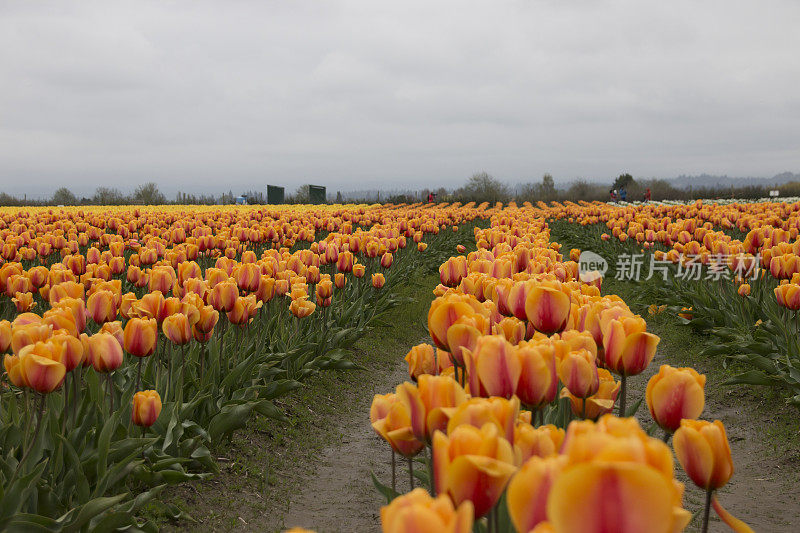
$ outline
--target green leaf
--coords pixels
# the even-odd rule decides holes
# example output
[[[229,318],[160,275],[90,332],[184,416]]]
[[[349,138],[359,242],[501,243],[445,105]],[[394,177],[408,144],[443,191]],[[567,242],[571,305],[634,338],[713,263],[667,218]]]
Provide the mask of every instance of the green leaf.
[[[88,521],[104,512],[123,500],[127,496],[127,492],[111,497],[100,497],[92,500],[81,506],[76,518],[63,529],[64,533],[78,532]]]
[[[98,479],[102,478],[105,475],[107,466],[107,458],[113,431],[118,421],[118,413],[115,412],[105,423],[99,437],[97,445],[97,475]]]
[[[751,370],[731,378],[723,382],[723,385],[745,384],[754,385],[763,385],[770,386],[786,384],[778,378],[767,376],[763,372],[755,370]]]
[[[400,493],[385,485],[380,482],[375,475],[374,472],[371,472],[371,476],[373,484],[376,488],[387,500],[387,504],[400,495]]]

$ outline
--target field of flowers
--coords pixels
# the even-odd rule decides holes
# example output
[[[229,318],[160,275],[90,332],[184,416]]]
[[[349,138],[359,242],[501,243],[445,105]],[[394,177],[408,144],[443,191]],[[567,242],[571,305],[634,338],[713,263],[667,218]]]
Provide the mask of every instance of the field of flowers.
[[[751,529],[724,509],[714,492],[731,481],[734,464],[723,423],[702,420],[707,377],[690,368],[661,367],[637,398],[631,386],[652,362],[661,341],[621,297],[603,292],[603,278],[632,276],[638,256],[644,272],[665,277],[641,292],[652,313],[668,313],[718,341],[706,356],[749,366],[729,382],[781,387],[790,402],[800,403],[800,243],[797,239],[800,204],[758,203],[610,205],[601,203],[517,205],[437,204],[263,208],[137,207],[0,210],[0,353],[5,353],[0,402],[0,529],[15,531],[154,531],[159,527],[138,512],[167,486],[212,476],[218,470],[211,450],[257,415],[284,421],[279,399],[319,372],[352,368],[348,350],[399,300],[394,290],[423,269],[439,268],[441,283],[426,318],[431,339],[408,352],[409,381],[375,397],[369,415],[374,430],[391,448],[392,479],[372,479],[388,503],[380,512],[383,531],[476,531],[501,532],[682,531],[691,523],[706,529],[711,509],[736,532]],[[675,459],[704,496],[701,508],[684,507],[685,485],[676,479]],[[582,269],[582,251],[590,251],[609,261],[605,273]],[[399,494],[400,475],[413,490]]]

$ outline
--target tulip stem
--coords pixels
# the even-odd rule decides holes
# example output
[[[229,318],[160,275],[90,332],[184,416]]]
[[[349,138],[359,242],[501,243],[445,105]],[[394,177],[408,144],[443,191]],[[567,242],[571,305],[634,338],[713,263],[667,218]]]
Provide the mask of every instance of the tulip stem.
[[[107,379],[109,398],[110,405],[109,416],[113,415],[114,407],[114,400],[113,396],[114,392],[113,381],[112,382],[111,371],[107,375]]]
[[[138,360],[137,370],[136,387],[135,391],[138,392],[140,389],[140,380],[142,365],[142,357],[139,357]]]
[[[665,428],[664,433],[664,434],[662,438],[663,442],[668,443],[670,438],[672,434],[667,430]]]
[[[430,494],[434,497],[436,496],[436,492],[434,480],[434,472],[432,451],[432,447],[426,447],[426,456],[428,468]]]
[[[621,382],[620,398],[619,409],[619,417],[626,417],[626,403],[627,381],[627,377],[625,373],[623,373],[620,380]]]
[[[409,472],[410,490],[414,490],[414,484],[413,463],[413,458],[410,457],[406,460],[408,460]]]
[[[33,448],[35,444],[41,427],[41,423],[44,409],[45,397],[42,393],[39,403],[39,406],[37,412],[37,421],[33,436],[10,480],[6,486],[10,488],[18,476],[22,467]],[[34,404],[36,403],[36,399],[34,399]]]
[[[708,529],[709,519],[709,514],[712,497],[713,493],[713,489],[709,488],[706,492],[705,504],[703,518],[702,533],[707,533]]]
[[[392,455],[391,454],[392,476],[392,489],[395,494],[396,492],[396,455],[394,450],[392,447],[391,451]]]

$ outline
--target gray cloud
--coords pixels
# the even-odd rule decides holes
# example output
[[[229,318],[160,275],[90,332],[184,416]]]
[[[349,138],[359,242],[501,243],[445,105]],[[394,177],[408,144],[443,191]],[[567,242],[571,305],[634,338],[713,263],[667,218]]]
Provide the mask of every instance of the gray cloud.
[[[312,181],[337,189],[418,187],[433,183],[451,186],[483,168],[505,181],[517,182],[551,172],[560,180],[613,176],[624,169],[636,175],[661,176],[703,172],[766,176],[785,170],[800,170],[800,36],[793,25],[800,19],[800,4],[791,0],[766,2],[728,1],[703,2],[559,1],[498,2],[124,2],[3,2],[0,10],[0,190],[45,196],[62,183],[85,195],[101,184],[129,188],[155,178],[165,191],[215,192]]]

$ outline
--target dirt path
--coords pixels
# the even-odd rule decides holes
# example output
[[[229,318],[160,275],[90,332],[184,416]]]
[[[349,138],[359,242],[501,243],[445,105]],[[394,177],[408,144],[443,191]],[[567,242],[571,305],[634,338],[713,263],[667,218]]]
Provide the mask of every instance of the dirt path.
[[[751,388],[742,386],[721,386],[724,376],[713,365],[715,361],[703,360],[691,355],[692,348],[699,339],[697,335],[689,331],[656,325],[652,330],[663,337],[656,358],[644,374],[630,379],[629,401],[643,397],[647,381],[663,363],[675,366],[690,366],[707,375],[706,394],[706,405],[702,418],[709,420],[719,419],[725,424],[731,446],[735,472],[729,484],[720,490],[718,497],[723,506],[735,516],[743,520],[757,532],[779,532],[800,531],[800,501],[795,493],[800,476],[800,457],[797,432],[786,434],[779,430],[787,421],[778,421],[779,415],[785,416],[790,413],[779,413],[785,407],[781,397],[770,395],[766,398],[756,396]],[[703,494],[685,475],[676,460],[676,475],[686,486],[685,507],[693,511],[703,508]],[[653,422],[644,402],[636,416],[646,429]],[[717,519],[713,512],[709,531],[720,532],[731,531]],[[688,530],[700,530],[699,518]]]
[[[324,449],[315,460],[316,470],[301,480],[303,489],[291,499],[284,521],[286,527],[299,526],[313,528],[320,533],[380,531],[379,510],[384,501],[371,482],[371,472],[388,485],[391,475],[389,446],[376,435],[370,425],[368,415],[372,394],[391,392],[400,383],[408,379],[407,368],[401,357],[395,366],[369,384],[369,398],[361,398],[350,415],[341,420],[339,429],[342,435],[341,440]],[[408,480],[402,474],[398,479],[398,490],[407,491]]]

